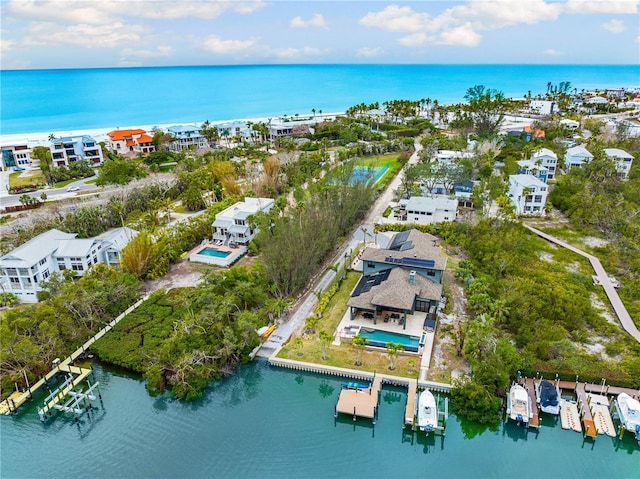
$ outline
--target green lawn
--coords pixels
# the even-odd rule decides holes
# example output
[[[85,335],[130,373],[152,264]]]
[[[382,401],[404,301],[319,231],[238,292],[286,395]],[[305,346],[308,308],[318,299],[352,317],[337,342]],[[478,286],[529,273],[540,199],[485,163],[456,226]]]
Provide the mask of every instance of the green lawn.
[[[9,187],[11,188],[19,186],[26,186],[40,182],[44,182],[44,178],[40,170],[33,170],[26,172],[15,172],[10,174],[9,181]]]

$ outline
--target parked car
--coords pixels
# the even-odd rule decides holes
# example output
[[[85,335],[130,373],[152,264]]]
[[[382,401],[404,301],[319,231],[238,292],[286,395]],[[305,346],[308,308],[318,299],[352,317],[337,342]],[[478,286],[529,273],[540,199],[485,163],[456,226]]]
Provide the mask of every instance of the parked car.
[[[71,192],[78,191],[81,189],[77,186],[70,186],[68,187],[67,187],[66,191]]]

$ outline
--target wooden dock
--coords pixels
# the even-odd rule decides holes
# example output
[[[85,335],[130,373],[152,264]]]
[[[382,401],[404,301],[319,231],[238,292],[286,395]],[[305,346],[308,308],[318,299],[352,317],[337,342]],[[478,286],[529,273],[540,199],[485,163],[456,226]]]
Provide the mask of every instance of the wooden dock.
[[[0,403],[0,414],[9,414],[21,406],[41,387],[46,384],[57,374],[61,372],[66,372],[74,374],[83,374],[73,372],[81,369],[71,365],[77,358],[86,352],[89,347],[103,336],[127,315],[134,310],[148,298],[150,294],[147,294],[126,310],[82,345],[68,357],[58,364],[47,374],[24,392],[14,392],[6,399]]]
[[[343,389],[340,393],[335,410],[336,415],[340,413],[352,415],[354,422],[358,416],[375,420],[379,399],[379,393],[382,383],[382,376],[377,374],[369,388],[349,388]]]
[[[610,405],[609,399],[605,396],[591,393],[587,393],[590,408],[594,421],[596,429],[598,434],[605,434],[611,437],[616,437],[616,432],[609,409]]]
[[[576,393],[579,413],[581,418],[585,436],[595,438],[597,435],[597,431],[589,405],[588,397],[583,384],[577,383],[575,391]]]
[[[540,427],[540,423],[539,412],[535,392],[535,384],[533,379],[526,378],[523,385],[525,388],[529,397],[531,409],[528,424],[529,427],[538,428]]]
[[[571,429],[577,432],[582,432],[582,428],[580,422],[580,418],[577,406],[575,402],[560,398],[560,412],[561,424],[563,429]]]
[[[405,424],[413,427],[415,426],[416,412],[417,382],[410,381],[408,385],[407,401],[405,413]]]

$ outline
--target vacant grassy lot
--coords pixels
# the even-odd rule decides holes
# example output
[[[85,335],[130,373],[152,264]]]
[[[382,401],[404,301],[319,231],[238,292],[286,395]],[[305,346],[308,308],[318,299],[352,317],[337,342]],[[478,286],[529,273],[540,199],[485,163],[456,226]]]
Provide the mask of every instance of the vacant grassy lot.
[[[44,178],[42,172],[39,170],[30,170],[32,171],[19,172],[15,172],[10,174],[9,181],[9,187],[11,188],[21,186],[26,186],[40,182],[44,182]]]

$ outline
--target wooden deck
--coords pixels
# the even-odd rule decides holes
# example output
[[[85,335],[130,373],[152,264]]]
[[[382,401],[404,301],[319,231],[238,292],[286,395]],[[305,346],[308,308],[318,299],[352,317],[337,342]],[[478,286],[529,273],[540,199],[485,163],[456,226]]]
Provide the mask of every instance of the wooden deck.
[[[407,401],[405,413],[405,424],[409,425],[413,427],[415,425],[416,409],[417,383],[417,382],[410,381],[408,385]]]
[[[540,423],[539,412],[536,399],[535,390],[535,385],[533,379],[526,378],[524,382],[524,386],[528,394],[530,400],[531,408],[531,412],[528,423],[529,427],[540,428]]]
[[[362,417],[375,419],[379,396],[380,391],[383,379],[381,375],[376,375],[370,388],[362,389],[358,388],[354,389],[343,389],[340,394],[336,408],[336,413],[340,413],[353,415],[354,420],[358,417]]]
[[[578,404],[579,412],[582,419],[582,423],[585,435],[586,436],[594,438],[597,436],[597,431],[589,405],[588,397],[583,384],[578,383],[575,390]]]

